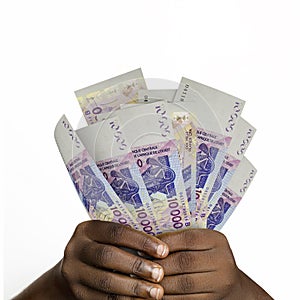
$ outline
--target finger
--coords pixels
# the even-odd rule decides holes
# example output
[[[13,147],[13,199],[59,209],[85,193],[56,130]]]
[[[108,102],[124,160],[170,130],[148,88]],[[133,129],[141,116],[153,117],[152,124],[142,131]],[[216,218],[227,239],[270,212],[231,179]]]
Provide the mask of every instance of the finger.
[[[164,270],[164,274],[167,276],[171,275],[191,273],[201,273],[206,272],[215,271],[216,267],[216,262],[217,258],[215,256],[215,251],[211,250],[204,250],[200,251],[182,251],[169,254],[169,256],[165,258],[160,260],[154,261],[161,265]]]
[[[80,259],[84,262],[95,267],[109,269],[117,271],[122,273],[129,274],[133,274],[151,281],[156,282],[160,282],[164,276],[164,272],[162,267],[158,264],[127,252],[114,246],[96,243],[90,240],[87,240],[81,252]]]
[[[85,299],[93,300],[100,300],[98,299],[107,300],[144,300],[145,298],[132,297],[128,296],[119,295],[107,293],[100,292],[90,288],[81,284],[79,284],[73,287],[73,293],[77,300],[87,300]]]
[[[174,295],[164,295],[163,300],[219,300],[220,298],[214,293],[196,293],[198,294]]]
[[[169,247],[169,252],[173,252],[185,250],[209,250],[214,248],[224,239],[224,235],[217,231],[208,229],[188,229],[188,230],[166,233],[159,236],[160,240],[166,243]]]
[[[166,257],[169,251],[167,245],[159,239],[153,236],[135,230],[129,227],[119,224],[111,222],[107,222],[94,220],[85,223],[85,228],[82,228],[88,236],[93,240],[101,243],[114,245],[126,247],[141,251],[153,257],[160,258]]]
[[[135,297],[155,299],[162,299],[164,291],[160,285],[149,282],[144,280],[133,278],[124,275],[103,270],[90,266],[84,264],[81,268],[82,272],[82,276],[78,279],[82,284],[87,286],[93,289],[101,292],[114,294]]]
[[[160,284],[164,289],[164,294],[181,295],[199,293],[211,293],[215,290],[216,278],[215,272],[207,272],[203,273],[198,273],[188,274],[169,276],[165,276]]]

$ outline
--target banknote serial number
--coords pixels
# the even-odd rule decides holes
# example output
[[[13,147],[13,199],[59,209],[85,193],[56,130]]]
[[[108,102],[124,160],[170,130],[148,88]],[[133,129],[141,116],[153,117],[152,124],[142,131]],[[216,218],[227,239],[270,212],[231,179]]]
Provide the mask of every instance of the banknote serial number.
[[[181,102],[184,102],[188,91],[190,86],[189,84],[185,84],[185,85],[181,94],[180,99]]]

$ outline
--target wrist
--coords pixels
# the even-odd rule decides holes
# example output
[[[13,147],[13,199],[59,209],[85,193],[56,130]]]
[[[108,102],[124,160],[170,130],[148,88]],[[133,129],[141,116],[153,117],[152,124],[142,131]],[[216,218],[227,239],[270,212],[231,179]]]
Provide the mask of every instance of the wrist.
[[[61,266],[62,260],[59,263],[40,277],[29,286],[17,296],[12,300],[35,300],[42,299],[46,300],[61,299],[71,300],[75,299],[70,289],[68,284],[62,275],[61,270]]]
[[[71,290],[67,281],[64,277],[61,270],[62,268],[63,259],[60,262],[51,269],[52,273],[53,281],[53,286],[55,291],[64,299],[72,300],[75,299],[75,298]]]

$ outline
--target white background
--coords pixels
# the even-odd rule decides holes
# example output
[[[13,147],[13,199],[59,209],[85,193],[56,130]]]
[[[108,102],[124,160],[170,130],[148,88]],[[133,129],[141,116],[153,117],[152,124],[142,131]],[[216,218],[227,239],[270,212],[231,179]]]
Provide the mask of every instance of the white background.
[[[58,119],[64,112],[75,127],[81,117],[81,111],[72,91],[142,66],[145,77],[163,78],[179,82],[182,75],[247,100],[243,116],[259,129],[246,155],[260,171],[239,207],[223,230],[230,242],[238,265],[276,299],[296,299],[299,294],[299,277],[295,271],[299,270],[299,170],[299,79],[300,59],[299,31],[300,23],[298,1],[235,1],[143,0],[113,1],[29,1],[6,1],[0,9],[1,47],[1,121],[2,177],[1,184],[4,188],[1,199],[4,209],[4,275],[5,299],[9,299],[62,258],[64,248],[78,223],[87,219],[87,215],[67,174],[53,137],[53,130]]]

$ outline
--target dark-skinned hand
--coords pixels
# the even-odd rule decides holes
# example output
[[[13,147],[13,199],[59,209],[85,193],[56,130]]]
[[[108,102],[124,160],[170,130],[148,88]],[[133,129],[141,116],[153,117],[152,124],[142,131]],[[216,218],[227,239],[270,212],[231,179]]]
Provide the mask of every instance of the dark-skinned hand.
[[[229,245],[224,235],[216,231],[205,229],[191,229],[164,234],[154,237],[119,224],[99,221],[88,221],[78,225],[65,250],[63,259],[55,266],[44,274],[13,299],[18,300],[36,300],[40,299],[49,300],[55,299],[64,300],[122,300],[155,299],[176,300],[256,300],[260,299],[269,300],[273,299],[264,290],[237,268]]]
[[[153,260],[163,267],[165,275],[161,283],[160,283],[164,289],[164,299],[169,300],[208,300],[227,299],[234,299],[233,296],[240,288],[240,272],[236,265],[229,245],[225,236],[216,231],[205,229],[191,229],[187,230],[164,234],[158,237],[169,246],[169,254],[166,258],[159,260]]]
[[[168,256],[168,246],[157,238],[115,223],[96,221],[90,221],[79,224],[66,248],[64,257],[61,264],[61,273],[69,286],[76,299],[120,299],[124,300],[131,299],[143,299],[147,298],[152,299],[161,299],[163,295],[163,288],[156,283],[161,281],[164,275],[162,267],[158,264],[154,262],[128,252],[119,247],[124,247],[140,251],[153,258],[162,258]]]

